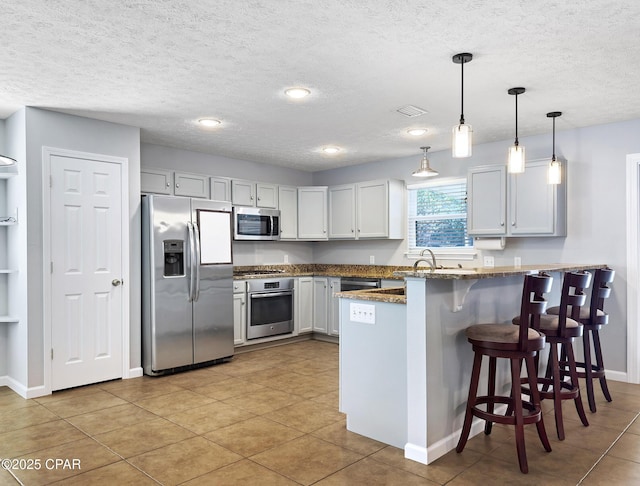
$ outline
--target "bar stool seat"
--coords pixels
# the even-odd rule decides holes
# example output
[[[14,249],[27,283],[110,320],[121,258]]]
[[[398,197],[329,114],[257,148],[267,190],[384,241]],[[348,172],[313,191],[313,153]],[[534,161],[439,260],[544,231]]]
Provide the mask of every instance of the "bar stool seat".
[[[595,270],[593,287],[589,307],[581,307],[577,319],[584,326],[583,341],[583,349],[584,361],[576,363],[578,377],[586,379],[586,388],[588,401],[591,412],[597,412],[594,393],[593,380],[598,379],[604,396],[608,402],[613,401],[607,385],[600,341],[599,331],[608,323],[609,317],[604,310],[604,300],[610,297],[611,291],[609,284],[614,281],[615,271],[609,268]],[[564,376],[568,373],[566,357],[562,355],[560,363]],[[558,315],[560,311],[559,305],[547,309],[548,314]],[[595,364],[592,360],[592,346],[593,342],[593,354],[595,354]]]
[[[473,348],[474,358],[464,421],[456,452],[462,452],[469,437],[473,416],[485,420],[485,434],[490,435],[493,422],[514,425],[517,452],[520,470],[524,473],[528,473],[524,434],[524,425],[536,423],[538,435],[545,450],[551,452],[551,447],[545,429],[538,391],[537,376],[534,357],[545,345],[545,335],[531,324],[539,319],[547,304],[542,295],[551,290],[552,277],[545,275],[526,275],[524,282],[521,306],[521,324],[475,324],[467,328],[465,333]],[[511,373],[511,392],[509,396],[496,395],[496,376],[497,358],[509,358]],[[489,365],[487,394],[483,396],[477,395],[483,356],[489,356]],[[527,373],[527,382],[532,392],[528,401],[522,399],[520,375],[523,361],[525,362]],[[507,405],[505,413],[499,413],[494,410],[495,405]]]

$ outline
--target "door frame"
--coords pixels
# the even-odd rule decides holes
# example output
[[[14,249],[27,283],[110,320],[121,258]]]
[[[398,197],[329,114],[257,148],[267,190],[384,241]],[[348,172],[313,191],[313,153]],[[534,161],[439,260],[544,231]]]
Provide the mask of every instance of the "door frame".
[[[119,164],[121,172],[121,243],[122,248],[121,273],[123,282],[122,303],[122,378],[129,378],[130,372],[130,270],[129,185],[129,162],[128,158],[43,146],[42,151],[42,204],[43,226],[43,259],[42,264],[43,286],[43,341],[44,363],[44,394],[52,394],[51,359],[51,315],[52,309],[51,294],[52,288],[51,265],[52,260],[51,249],[51,230],[50,205],[51,189],[50,185],[51,175],[51,160],[53,156],[58,156],[90,160],[108,163]]]
[[[638,302],[640,298],[640,261],[639,257],[640,231],[640,153],[626,155],[627,205],[626,217],[627,235],[627,361],[627,381],[631,383],[640,383],[640,356],[638,352],[640,348],[640,334],[637,324],[640,318]]]

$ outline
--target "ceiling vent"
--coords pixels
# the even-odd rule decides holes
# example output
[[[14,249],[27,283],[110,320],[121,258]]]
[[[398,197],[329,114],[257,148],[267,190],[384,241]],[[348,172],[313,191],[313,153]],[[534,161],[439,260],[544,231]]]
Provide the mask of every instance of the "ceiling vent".
[[[418,107],[412,105],[408,105],[397,109],[397,113],[398,112],[408,117],[414,117],[422,115],[429,112],[427,112],[427,111]]]

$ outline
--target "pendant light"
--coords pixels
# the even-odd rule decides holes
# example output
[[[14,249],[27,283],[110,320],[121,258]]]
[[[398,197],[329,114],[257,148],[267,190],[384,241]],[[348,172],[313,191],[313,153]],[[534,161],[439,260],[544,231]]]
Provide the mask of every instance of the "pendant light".
[[[452,57],[453,62],[461,65],[461,113],[459,123],[452,128],[452,156],[455,158],[465,158],[472,156],[472,126],[465,124],[464,113],[464,64],[469,62],[473,59],[473,55],[469,53],[459,53]]]
[[[411,174],[415,177],[433,177],[438,175],[439,173],[430,167],[429,161],[427,157],[427,151],[432,147],[426,146],[420,148],[424,151],[423,158],[420,165],[419,169],[418,169]]]
[[[547,117],[552,118],[553,122],[552,155],[551,161],[548,170],[548,184],[556,185],[561,183],[562,176],[561,171],[561,166],[560,162],[556,159],[555,148],[555,119],[563,114],[562,112],[556,111],[554,112],[550,112],[546,114]]]
[[[508,95],[515,95],[515,140],[514,145],[509,148],[508,159],[508,173],[522,173],[525,169],[525,148],[519,145],[518,136],[518,95],[525,93],[525,87],[516,87],[508,90]]]

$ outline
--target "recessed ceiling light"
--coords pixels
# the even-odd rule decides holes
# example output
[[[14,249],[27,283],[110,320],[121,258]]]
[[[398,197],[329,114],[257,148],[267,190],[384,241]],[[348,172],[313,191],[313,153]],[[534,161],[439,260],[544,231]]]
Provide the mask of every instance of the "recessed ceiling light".
[[[325,153],[331,155],[336,154],[342,150],[338,147],[332,146],[327,146],[329,147],[325,147],[321,150]]]
[[[202,126],[209,127],[215,127],[220,125],[221,121],[215,119],[207,118],[202,118],[204,119],[199,119],[198,121]]]
[[[407,131],[408,134],[414,136],[420,136],[425,134],[426,132],[427,134],[427,129],[425,128],[414,128],[412,129],[407,130]]]
[[[293,88],[289,88],[284,91],[285,93],[288,97],[296,99],[300,99],[310,95],[311,91],[308,89],[300,87],[291,87]]]

